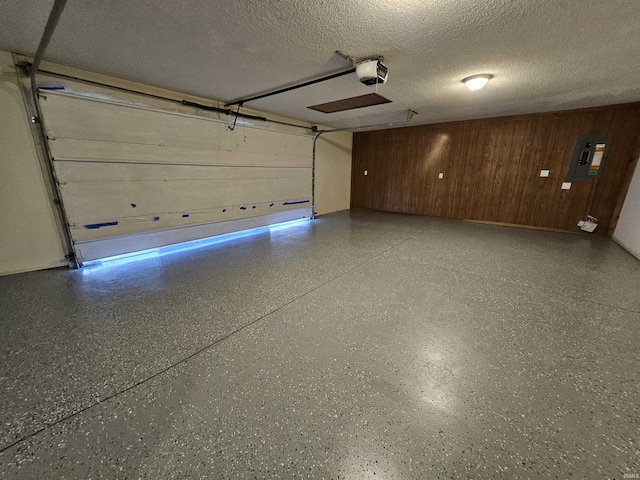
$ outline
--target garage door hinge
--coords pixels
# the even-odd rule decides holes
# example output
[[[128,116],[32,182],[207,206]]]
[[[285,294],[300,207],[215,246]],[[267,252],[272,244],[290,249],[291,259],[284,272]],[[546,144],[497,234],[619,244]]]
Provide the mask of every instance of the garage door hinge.
[[[31,122],[35,124],[38,123],[40,123],[40,121],[39,117],[35,116],[32,116],[31,118]]]

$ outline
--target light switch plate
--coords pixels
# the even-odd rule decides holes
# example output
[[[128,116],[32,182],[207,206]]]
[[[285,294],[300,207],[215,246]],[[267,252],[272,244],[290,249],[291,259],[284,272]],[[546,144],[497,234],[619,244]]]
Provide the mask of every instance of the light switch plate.
[[[368,174],[368,170],[364,170],[364,175],[367,176]]]
[[[563,182],[562,185],[561,189],[564,190],[569,190],[571,187],[571,182]]]
[[[551,170],[541,170],[540,173],[540,177],[549,177],[550,171]]]
[[[443,171],[442,173],[441,171],[438,176],[439,179],[443,179],[444,175]]]

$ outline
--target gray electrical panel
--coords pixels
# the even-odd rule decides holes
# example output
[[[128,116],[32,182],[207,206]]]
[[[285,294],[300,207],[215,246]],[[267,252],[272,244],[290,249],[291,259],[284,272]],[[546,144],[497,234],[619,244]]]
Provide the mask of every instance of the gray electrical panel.
[[[611,138],[603,135],[580,135],[577,139],[573,152],[569,168],[565,180],[573,182],[578,181],[588,181],[597,178],[600,174],[603,168],[611,142]]]

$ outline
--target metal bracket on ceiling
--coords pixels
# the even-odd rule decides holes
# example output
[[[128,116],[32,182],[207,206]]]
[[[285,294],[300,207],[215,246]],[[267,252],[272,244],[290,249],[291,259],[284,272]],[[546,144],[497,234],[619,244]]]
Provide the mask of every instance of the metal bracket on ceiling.
[[[356,63],[355,59],[349,55],[345,53],[340,51],[341,50],[336,50],[335,53],[349,61],[351,63],[355,65]]]
[[[414,116],[418,114],[419,113],[412,109],[408,109],[407,114],[407,123],[411,122]]]
[[[349,55],[339,50],[336,50],[335,53],[344,58],[350,62],[355,66],[366,61],[375,60],[382,62],[384,62],[384,56],[378,55],[357,58]]]

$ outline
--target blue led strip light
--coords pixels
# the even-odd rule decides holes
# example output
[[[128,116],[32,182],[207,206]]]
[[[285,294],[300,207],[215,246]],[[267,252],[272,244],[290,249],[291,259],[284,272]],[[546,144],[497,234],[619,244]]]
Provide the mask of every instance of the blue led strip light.
[[[231,233],[181,243],[177,244],[124,254],[86,262],[83,263],[83,273],[91,274],[109,268],[125,265],[143,260],[161,257],[165,255],[194,250],[230,241],[263,233],[278,231],[292,227],[299,226],[309,222],[309,218],[301,219],[274,224],[269,226],[259,227]]]

